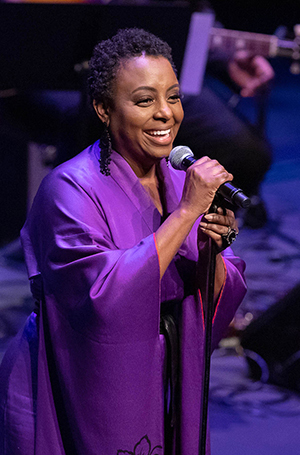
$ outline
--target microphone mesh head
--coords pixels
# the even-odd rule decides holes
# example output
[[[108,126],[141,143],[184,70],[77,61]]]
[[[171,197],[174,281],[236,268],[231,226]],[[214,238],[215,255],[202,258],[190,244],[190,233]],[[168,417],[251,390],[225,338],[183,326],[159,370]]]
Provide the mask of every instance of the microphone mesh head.
[[[182,164],[183,160],[187,157],[194,157],[194,155],[192,151],[189,147],[185,146],[177,146],[171,150],[169,157],[170,162],[173,168],[179,170],[185,170],[185,168]]]

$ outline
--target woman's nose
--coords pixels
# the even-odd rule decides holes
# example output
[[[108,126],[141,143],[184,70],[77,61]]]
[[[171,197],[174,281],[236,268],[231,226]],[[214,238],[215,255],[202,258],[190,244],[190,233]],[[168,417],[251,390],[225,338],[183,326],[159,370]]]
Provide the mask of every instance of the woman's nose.
[[[168,119],[172,117],[173,113],[171,108],[168,102],[164,99],[165,100],[160,100],[155,113],[155,117],[157,118],[164,119]]]

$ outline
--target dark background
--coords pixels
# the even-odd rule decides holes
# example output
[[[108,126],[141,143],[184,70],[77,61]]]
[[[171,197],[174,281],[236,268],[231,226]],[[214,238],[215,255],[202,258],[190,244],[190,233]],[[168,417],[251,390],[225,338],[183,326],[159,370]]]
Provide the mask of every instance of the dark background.
[[[292,29],[295,24],[300,23],[300,2],[297,0],[273,1],[260,0],[212,0],[211,2],[216,12],[218,17],[226,28],[231,28],[240,30],[271,34],[274,33],[277,27],[283,25]]]

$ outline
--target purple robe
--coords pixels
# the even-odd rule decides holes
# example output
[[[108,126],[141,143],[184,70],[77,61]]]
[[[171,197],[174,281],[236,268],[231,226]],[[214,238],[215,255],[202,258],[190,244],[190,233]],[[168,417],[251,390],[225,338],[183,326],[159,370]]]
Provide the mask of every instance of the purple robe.
[[[204,328],[202,303],[194,284],[197,253],[196,224],[161,279],[154,233],[161,224],[161,217],[148,194],[126,161],[114,151],[110,165],[111,176],[103,176],[99,170],[99,147],[97,143],[54,170],[43,180],[21,235],[28,272],[34,294],[39,304],[39,314],[32,313],[23,329],[13,341],[3,360],[0,371],[0,452],[4,455],[106,455],[129,454],[162,455],[164,451],[164,396],[165,339],[160,333],[160,308],[175,308],[179,316],[179,392],[177,403],[176,441],[173,453],[184,455],[198,454],[200,405],[202,383]],[[235,256],[230,248],[224,252],[226,278],[213,320],[213,347],[217,344],[233,316],[245,293],[244,262]],[[167,167],[164,159],[160,164],[167,210],[170,214],[177,206],[181,195],[185,174]]]

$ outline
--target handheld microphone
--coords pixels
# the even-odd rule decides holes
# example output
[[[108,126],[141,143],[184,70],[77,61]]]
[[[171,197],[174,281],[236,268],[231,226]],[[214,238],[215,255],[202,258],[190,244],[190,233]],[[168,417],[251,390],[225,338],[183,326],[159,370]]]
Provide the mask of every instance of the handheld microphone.
[[[251,202],[250,198],[245,195],[241,189],[234,187],[230,182],[226,182],[218,188],[217,193],[224,198],[224,199],[232,204],[242,208],[246,208],[250,206]],[[196,160],[193,153],[189,147],[185,146],[178,146],[173,148],[171,152],[169,157],[171,165],[174,169],[186,171]]]

